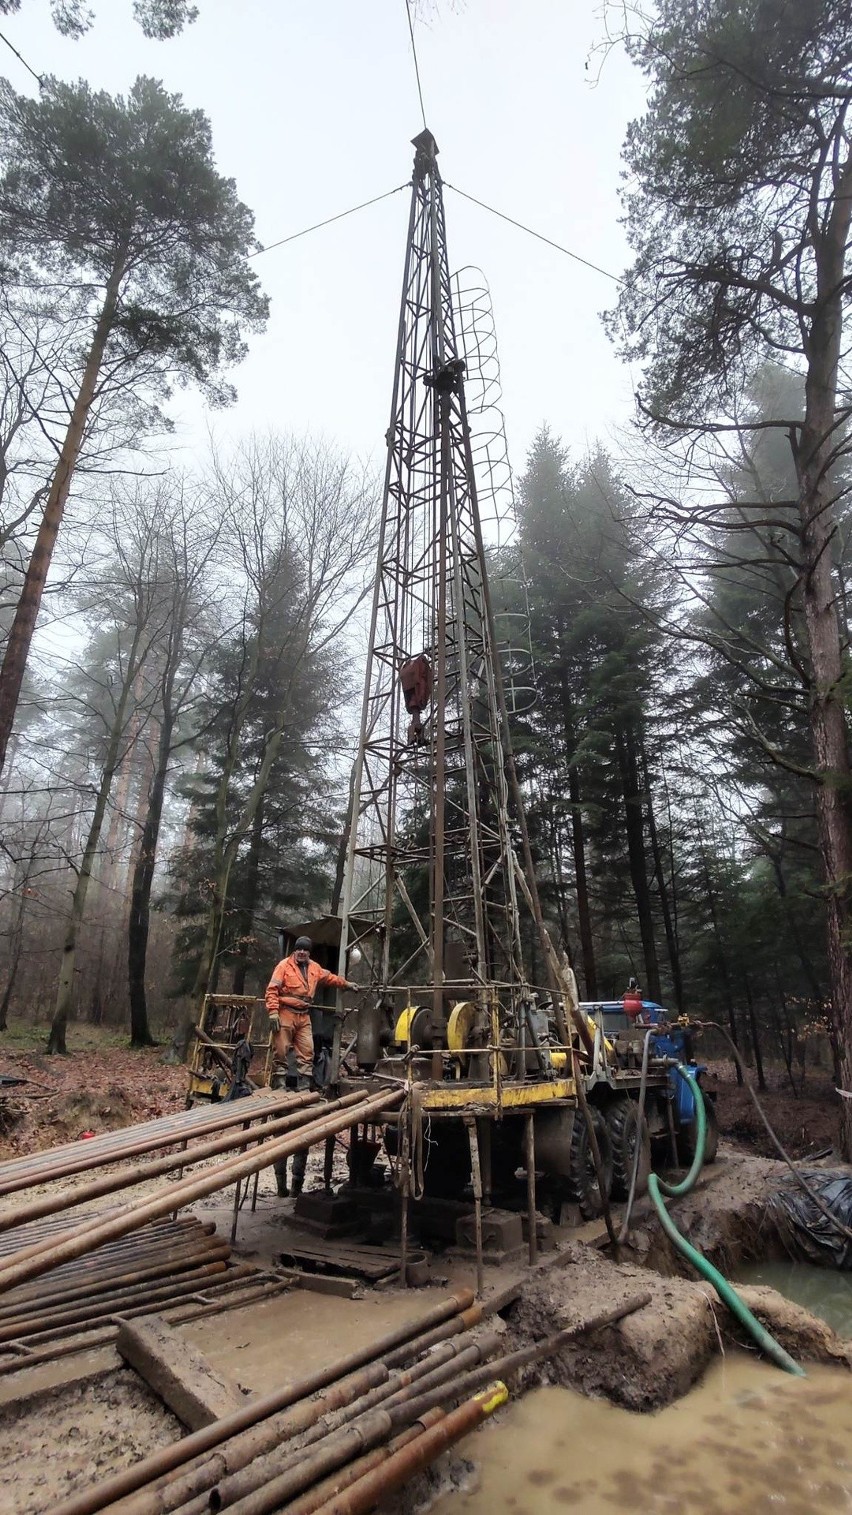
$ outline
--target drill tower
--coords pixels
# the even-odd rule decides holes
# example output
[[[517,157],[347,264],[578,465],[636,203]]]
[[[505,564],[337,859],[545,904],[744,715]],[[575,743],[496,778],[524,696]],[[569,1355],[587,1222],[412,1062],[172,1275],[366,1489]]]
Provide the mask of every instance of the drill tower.
[[[359,744],[354,772],[342,904],[341,965],[356,944],[368,962],[372,986],[402,1004],[431,1005],[429,1044],[440,1047],[449,1004],[464,1000],[485,1013],[487,1036],[524,1046],[530,994],[522,949],[521,907],[535,888],[516,862],[510,819],[512,767],[507,704],[490,596],[465,395],[464,360],[460,353],[448,263],[442,186],[434,137],[427,129],[414,139],[415,155],[379,541]]]

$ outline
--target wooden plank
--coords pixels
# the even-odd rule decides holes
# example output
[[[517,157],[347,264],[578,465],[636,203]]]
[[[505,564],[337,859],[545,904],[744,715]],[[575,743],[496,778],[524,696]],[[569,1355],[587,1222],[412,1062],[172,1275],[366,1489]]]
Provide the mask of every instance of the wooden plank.
[[[116,1340],[116,1347],[121,1357],[140,1374],[163,1402],[191,1430],[198,1430],[231,1413],[245,1402],[238,1388],[214,1368],[203,1355],[159,1316],[149,1315],[121,1323]]]
[[[289,1245],[278,1244],[277,1251],[285,1265],[291,1261],[301,1267],[317,1267],[339,1273],[355,1273],[368,1279],[377,1280],[399,1269],[398,1258],[386,1249],[352,1245],[331,1240],[312,1239],[308,1240],[290,1240]]]

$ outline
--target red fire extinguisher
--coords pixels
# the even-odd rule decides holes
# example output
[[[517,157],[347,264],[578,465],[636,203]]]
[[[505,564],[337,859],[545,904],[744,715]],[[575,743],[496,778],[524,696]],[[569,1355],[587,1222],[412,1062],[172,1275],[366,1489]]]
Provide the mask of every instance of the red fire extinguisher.
[[[622,999],[622,1005],[626,1014],[633,1020],[642,1015],[643,1003],[642,992],[635,978],[631,977]]]

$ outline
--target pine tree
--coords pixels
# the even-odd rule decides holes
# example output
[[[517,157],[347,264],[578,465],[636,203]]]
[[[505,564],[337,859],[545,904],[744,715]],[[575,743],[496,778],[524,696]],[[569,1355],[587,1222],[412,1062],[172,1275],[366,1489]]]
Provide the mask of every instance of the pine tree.
[[[41,521],[9,633],[0,676],[0,770],[4,762],[46,578],[87,429],[108,396],[120,394],[138,406],[147,394],[151,416],[174,383],[196,383],[213,402],[225,403],[234,393],[222,376],[245,354],[244,332],[262,328],[268,308],[248,259],[255,247],[251,214],[237,198],[233,183],[215,170],[208,120],[150,79],[139,78],[126,99],[47,79],[36,101],[15,93],[5,80],[0,85],[0,258],[31,285],[73,281],[92,288],[89,336],[68,424],[47,490]]]

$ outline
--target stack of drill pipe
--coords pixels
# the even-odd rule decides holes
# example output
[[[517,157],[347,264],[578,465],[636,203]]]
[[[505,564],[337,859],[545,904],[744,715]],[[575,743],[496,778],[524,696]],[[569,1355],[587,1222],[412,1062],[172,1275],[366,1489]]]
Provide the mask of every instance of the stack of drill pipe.
[[[63,1179],[78,1173],[188,1141],[247,1122],[262,1121],[301,1107],[315,1097],[283,1091],[264,1091],[240,1101],[215,1103],[173,1113],[149,1122],[126,1127],[82,1141],[78,1140],[0,1163],[0,1196]]]
[[[52,1515],[93,1515],[105,1509],[118,1515],[206,1515],[212,1509],[248,1515],[284,1510],[294,1515],[366,1510],[469,1430],[507,1396],[501,1382],[531,1362],[552,1355],[575,1337],[621,1318],[651,1300],[650,1292],[515,1353],[499,1356],[503,1337],[489,1329],[472,1338],[471,1327],[483,1325],[501,1297],[477,1306],[467,1290],[442,1302],[418,1322],[412,1322],[307,1378],[252,1401],[225,1418],[190,1435],[60,1504]]]
[[[60,1146],[0,1162],[0,1197],[72,1177],[165,1148],[178,1148],[187,1142],[248,1124],[258,1133],[268,1121],[318,1102],[318,1095],[278,1091],[253,1095],[245,1100],[237,1100],[180,1110],[156,1120],[79,1141],[65,1142]]]
[[[305,1119],[310,1119],[322,1103],[318,1094],[303,1094],[291,1098],[285,1112],[256,1125],[229,1130],[146,1163],[118,1169],[110,1168],[99,1176],[62,1191],[47,1192],[29,1200],[16,1201],[12,1207],[0,1212],[0,1233],[57,1214],[124,1188],[134,1186],[235,1150],[268,1140],[303,1124]],[[126,1154],[120,1152],[109,1159],[110,1164]],[[104,1166],[102,1160],[88,1166]]]
[[[0,1374],[66,1354],[65,1346],[81,1351],[89,1345],[94,1332],[99,1344],[115,1335],[118,1318],[179,1309],[200,1298],[214,1307],[236,1290],[241,1299],[248,1287],[256,1299],[258,1283],[268,1295],[269,1276],[252,1264],[231,1262],[229,1245],[215,1236],[215,1225],[190,1216],[156,1222],[131,1236],[56,1269],[49,1279],[22,1286],[0,1297]],[[2,1361],[12,1353],[12,1363]],[[105,1322],[112,1328],[104,1335]]]
[[[58,1236],[43,1237],[0,1259],[0,1297],[10,1290],[136,1230],[258,1173],[264,1168],[319,1143],[358,1122],[377,1116],[381,1110],[402,1102],[403,1092],[396,1094],[367,1096],[359,1091],[327,1104],[311,1104],[286,1118],[234,1134],[233,1143],[244,1147],[250,1145],[254,1150],[238,1151],[210,1169],[183,1177],[150,1196],[140,1196],[108,1212],[80,1220]],[[17,1220],[29,1218],[33,1211],[25,1205],[18,1207]],[[134,1182],[144,1181],[146,1165],[134,1170]],[[126,1183],[127,1169],[112,1176],[120,1187]],[[184,1164],[188,1153],[179,1154]],[[196,1159],[203,1147],[194,1149]],[[268,1134],[274,1125],[278,1134]]]

